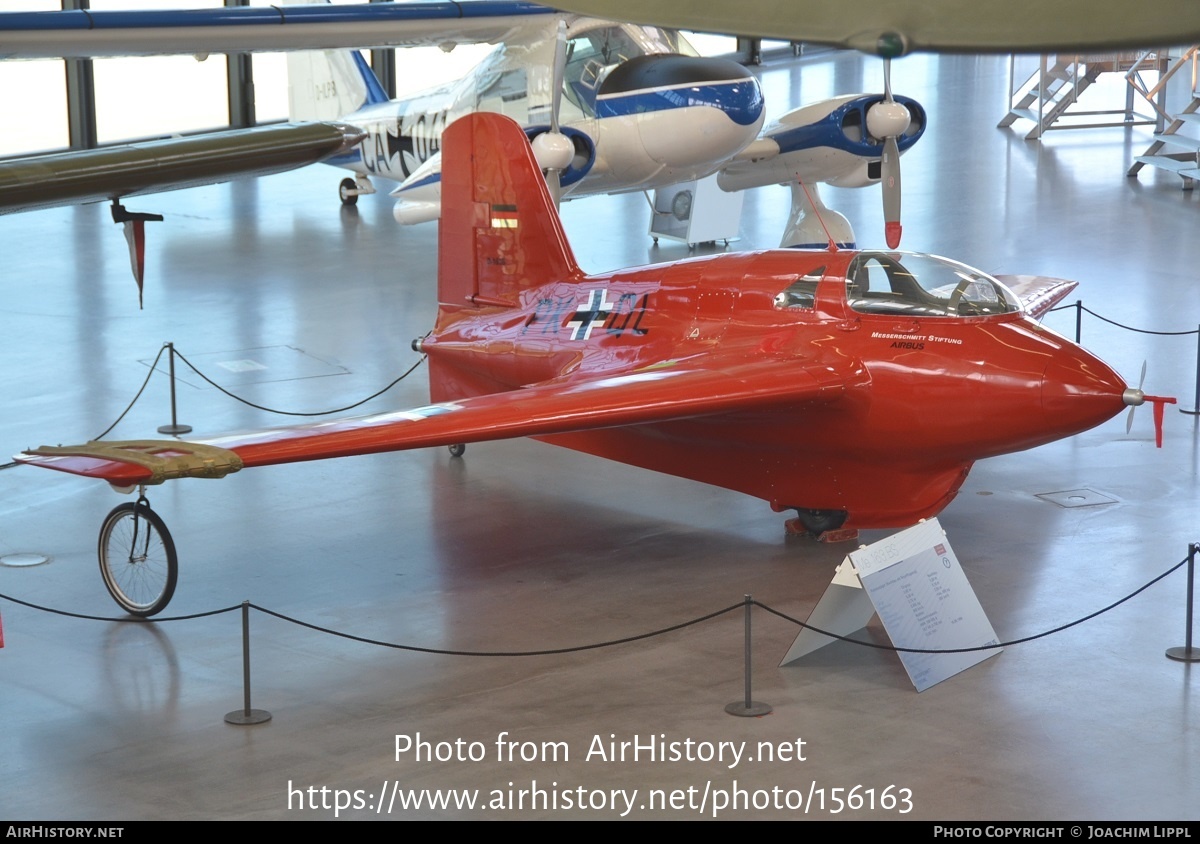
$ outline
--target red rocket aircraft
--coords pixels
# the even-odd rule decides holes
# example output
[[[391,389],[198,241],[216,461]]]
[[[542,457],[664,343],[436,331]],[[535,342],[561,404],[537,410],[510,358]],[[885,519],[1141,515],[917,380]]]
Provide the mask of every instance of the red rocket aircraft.
[[[432,404],[416,409],[192,442],[146,441],[35,449],[17,457],[26,463],[106,480],[128,489],[180,477],[218,477],[247,467],[425,447],[529,436],[588,453],[753,495],[780,511],[796,509],[799,524],[812,533],[907,526],[938,513],[953,499],[975,460],[1037,446],[1089,429],[1129,406],[1155,399],[1131,388],[1104,362],[1035,321],[1015,293],[993,277],[948,259],[907,253],[778,250],[697,258],[588,276],[576,263],[540,170],[518,125],[498,114],[473,114],[454,123],[445,133],[439,264],[439,309],[435,329],[413,346],[428,356]],[[128,611],[147,616],[162,609],[174,588],[175,552],[160,520],[142,498],[113,510],[101,531],[101,569],[111,593]],[[1030,310],[1040,313],[1074,285],[1020,276]],[[158,553],[161,584],[145,571]]]

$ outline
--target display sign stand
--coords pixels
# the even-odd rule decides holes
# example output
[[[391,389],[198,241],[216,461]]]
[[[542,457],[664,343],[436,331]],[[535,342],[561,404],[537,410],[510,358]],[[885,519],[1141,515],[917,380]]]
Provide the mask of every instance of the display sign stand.
[[[726,192],[717,185],[717,177],[713,175],[700,180],[687,182],[655,190],[649,232],[655,243],[661,238],[688,243],[689,246],[721,240],[727,243],[738,238],[744,196],[742,191]]]
[[[853,552],[840,564],[831,583],[805,624],[839,636],[847,636],[865,627],[877,612],[894,647],[939,653],[897,652],[918,693],[1000,652],[999,648],[952,653],[944,652],[999,644],[998,640],[937,519],[929,520]],[[780,664],[789,665],[834,640],[807,627],[802,630]]]

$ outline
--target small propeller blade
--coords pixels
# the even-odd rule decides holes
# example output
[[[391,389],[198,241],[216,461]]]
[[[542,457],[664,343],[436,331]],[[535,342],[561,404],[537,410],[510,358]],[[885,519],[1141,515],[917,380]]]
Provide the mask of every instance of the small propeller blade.
[[[898,138],[910,127],[911,115],[906,107],[893,99],[890,78],[890,59],[884,59],[884,100],[874,104],[867,112],[867,128],[872,136],[884,140],[881,158],[881,176],[885,224],[885,235],[888,247],[894,249],[899,246],[902,232],[901,220],[901,183]]]
[[[554,62],[552,69],[552,94],[550,123],[552,132],[556,133],[560,132],[560,112],[567,57],[567,29],[565,21],[560,18],[557,26]]]
[[[882,184],[886,242],[893,250],[899,246],[902,232],[901,220],[901,179],[899,159],[900,155],[896,135],[886,138],[881,163],[881,178]]]
[[[1130,410],[1127,416],[1126,427],[1126,434],[1130,433],[1132,428],[1134,416],[1136,408],[1147,400],[1142,390],[1147,372],[1147,361],[1144,359],[1141,369],[1138,385],[1136,389],[1136,394],[1140,396],[1140,400],[1135,402],[1127,398],[1126,400],[1130,405]],[[1156,412],[1156,423],[1161,429],[1161,414]],[[1161,430],[1159,437],[1161,441]]]
[[[562,188],[562,173],[569,166],[573,151],[573,144],[560,130],[560,113],[567,58],[567,25],[560,17],[557,28],[552,76],[550,130],[537,137],[534,142],[534,151],[544,171],[551,196],[557,206],[561,204]]]

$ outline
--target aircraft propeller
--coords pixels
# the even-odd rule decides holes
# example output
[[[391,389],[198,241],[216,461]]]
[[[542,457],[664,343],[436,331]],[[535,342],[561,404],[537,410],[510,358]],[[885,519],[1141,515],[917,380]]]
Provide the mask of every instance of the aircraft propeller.
[[[1156,447],[1162,448],[1164,408],[1166,404],[1174,404],[1178,401],[1173,397],[1150,396],[1145,394],[1142,389],[1148,367],[1144,360],[1141,370],[1138,387],[1134,389],[1127,389],[1123,395],[1124,402],[1131,407],[1127,416],[1126,433],[1131,433],[1135,409],[1146,402],[1152,402],[1155,428]]]
[[[562,173],[569,167],[575,152],[574,143],[561,131],[559,120],[567,57],[567,35],[565,22],[560,19],[558,25],[552,74],[552,97],[549,130],[539,134],[531,141],[535,157],[546,176],[551,195],[557,205],[561,202]]]
[[[868,132],[875,137],[885,139],[881,161],[881,176],[885,224],[885,235],[888,246],[893,249],[898,248],[901,237],[901,182],[898,139],[909,127],[911,120],[910,112],[904,105],[895,101],[892,94],[890,79],[891,57],[884,58],[884,77],[885,99],[870,107],[866,116]]]

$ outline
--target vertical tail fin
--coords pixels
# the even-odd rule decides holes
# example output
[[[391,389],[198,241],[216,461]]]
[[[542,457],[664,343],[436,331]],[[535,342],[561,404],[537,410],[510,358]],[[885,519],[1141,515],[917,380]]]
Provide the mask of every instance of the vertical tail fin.
[[[523,130],[510,118],[497,114],[474,112],[452,123],[443,134],[441,216],[439,230],[439,302],[446,306],[485,305],[518,305],[520,291],[581,275],[540,169]]]
[[[358,51],[305,51],[288,53],[289,101],[289,121],[335,121],[345,118],[366,105],[387,102],[388,98],[377,78]]]
[[[309,51],[288,53],[289,100],[289,121],[337,121],[370,104],[385,102],[389,99],[359,51]],[[328,4],[330,0],[288,0],[292,4],[315,5]]]

